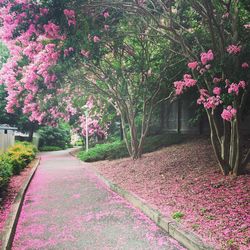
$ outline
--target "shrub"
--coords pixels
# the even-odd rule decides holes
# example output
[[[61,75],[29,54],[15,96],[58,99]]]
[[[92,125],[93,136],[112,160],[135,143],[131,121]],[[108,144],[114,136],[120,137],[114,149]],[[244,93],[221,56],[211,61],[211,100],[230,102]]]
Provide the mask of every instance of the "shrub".
[[[4,186],[8,183],[9,179],[12,175],[13,174],[19,174],[21,170],[27,166],[34,158],[35,157],[36,149],[33,145],[27,142],[18,142],[13,146],[9,148],[7,152],[1,155],[0,156],[0,191],[2,190]]]
[[[12,166],[10,162],[10,160],[7,154],[3,154],[1,155],[0,156],[0,191],[8,183],[10,176],[11,178],[12,172]]]
[[[13,175],[14,174],[19,174],[22,169],[24,168],[34,159],[36,151],[35,147],[31,144],[27,142],[22,142],[17,143],[13,146],[7,151],[7,155],[9,156],[10,162],[12,166]]]

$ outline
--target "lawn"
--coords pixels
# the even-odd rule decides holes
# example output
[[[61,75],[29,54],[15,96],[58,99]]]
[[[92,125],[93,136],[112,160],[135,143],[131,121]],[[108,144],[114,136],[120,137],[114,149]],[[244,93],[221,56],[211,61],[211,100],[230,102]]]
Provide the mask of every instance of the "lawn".
[[[82,151],[81,150],[78,154],[78,158],[84,161],[88,162],[92,162],[109,159],[110,160],[122,158],[130,156],[129,155],[126,146],[125,142],[117,140],[109,143],[97,144],[92,148],[90,148],[88,152]],[[151,136],[146,138],[144,147],[143,151],[144,153],[151,152],[152,152],[160,148],[168,146],[173,144],[177,144],[185,140],[186,136],[175,134],[160,134],[162,135]]]

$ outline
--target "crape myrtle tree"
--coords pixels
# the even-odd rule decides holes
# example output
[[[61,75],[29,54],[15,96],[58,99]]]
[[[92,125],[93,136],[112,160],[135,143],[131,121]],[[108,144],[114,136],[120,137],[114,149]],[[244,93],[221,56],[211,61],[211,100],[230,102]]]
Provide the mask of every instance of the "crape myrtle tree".
[[[106,99],[115,109],[117,113],[121,118],[123,133],[129,154],[134,160],[141,157],[145,138],[148,132],[149,127],[154,108],[164,99],[169,99],[171,96],[171,92],[168,98],[159,99],[160,90],[165,82],[163,80],[165,76],[166,70],[163,66],[167,56],[165,56],[165,45],[159,43],[153,31],[148,29],[146,25],[136,18],[131,16],[127,17],[122,17],[123,13],[119,12],[119,16],[115,11],[110,13],[106,9],[101,16],[96,18],[93,25],[97,27],[99,23],[104,21],[104,31],[100,34],[88,34],[88,43],[78,45],[82,48],[80,52],[81,57],[76,60],[75,70],[70,68],[67,78],[74,82],[76,78],[81,78],[86,88],[94,94]],[[135,120],[140,116],[139,126]],[[116,23],[112,25],[114,18]],[[115,18],[117,14],[118,18]]]
[[[176,54],[176,56],[185,58],[187,65],[187,70],[181,80],[173,82],[176,90],[176,95],[180,95],[187,89],[196,85],[200,94],[197,103],[203,105],[209,121],[212,145],[221,170],[224,175],[232,174],[237,175],[243,171],[249,161],[250,153],[250,149],[244,149],[242,141],[241,126],[245,114],[247,109],[247,99],[249,99],[249,67],[250,49],[249,45],[250,33],[250,15],[249,1],[245,0],[240,1],[238,0],[203,0],[199,1],[187,0],[164,1],[160,0],[146,1],[92,1],[91,6],[107,6],[121,9],[137,14],[143,20],[162,37],[170,41],[171,48]],[[152,22],[147,22],[149,17]]]
[[[76,26],[76,17],[74,11],[66,8],[65,3],[69,1],[28,1],[24,0],[12,1],[5,1],[0,1],[0,15],[1,23],[0,36],[9,51],[9,57],[3,66],[0,73],[0,78],[1,82],[5,87],[8,93],[6,110],[10,113],[14,113],[18,110],[22,110],[25,115],[28,116],[30,121],[54,126],[61,120],[69,121],[72,116],[76,115],[77,111],[72,102],[72,96],[76,95],[81,96],[77,89],[71,88],[71,86],[61,86],[60,81],[60,75],[56,66],[62,62],[66,56],[74,51],[73,47],[67,46],[70,39],[68,35]]]
[[[7,101],[8,95],[4,85],[0,85],[0,111],[1,109],[0,118],[0,123],[3,124],[7,124],[12,126],[16,126],[20,131],[24,132],[28,132],[29,134],[28,140],[32,142],[33,134],[38,128],[39,127],[37,122],[30,122],[27,116],[23,115],[20,109],[16,109],[14,113],[11,114],[6,112],[5,108],[7,104]],[[3,64],[8,60],[9,55],[8,50],[4,45],[4,44],[0,43],[0,68],[1,70]]]

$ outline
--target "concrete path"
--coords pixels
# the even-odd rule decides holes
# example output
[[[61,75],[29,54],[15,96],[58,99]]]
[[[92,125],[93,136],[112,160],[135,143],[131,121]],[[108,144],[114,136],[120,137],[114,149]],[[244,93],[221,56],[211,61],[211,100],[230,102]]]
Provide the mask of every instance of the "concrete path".
[[[88,164],[82,164],[76,159],[68,154],[68,151],[58,151],[60,152],[47,153],[41,154],[41,163],[33,179],[26,195],[23,208],[20,216],[12,249],[18,250],[29,249],[50,249],[71,250],[75,249],[92,250],[98,249],[102,250],[115,249],[139,250],[156,249],[179,250],[184,249],[174,240],[167,235],[145,216],[136,209],[132,207],[123,199],[116,194],[106,188],[98,178],[92,172],[88,170]]]

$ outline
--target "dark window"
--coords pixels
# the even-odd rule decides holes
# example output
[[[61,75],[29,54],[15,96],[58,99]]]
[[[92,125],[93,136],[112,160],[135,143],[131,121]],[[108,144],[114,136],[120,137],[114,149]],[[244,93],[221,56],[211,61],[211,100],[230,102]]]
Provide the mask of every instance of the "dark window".
[[[8,129],[4,130],[4,134],[7,134],[7,130]]]

